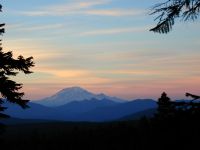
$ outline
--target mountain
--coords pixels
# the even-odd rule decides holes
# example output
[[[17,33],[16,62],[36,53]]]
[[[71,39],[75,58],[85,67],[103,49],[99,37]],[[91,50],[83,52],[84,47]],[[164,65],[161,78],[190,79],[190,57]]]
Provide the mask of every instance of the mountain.
[[[115,97],[111,97],[101,93],[102,94],[95,94],[88,91],[82,88],[78,87],[69,87],[71,88],[66,88],[62,90],[50,97],[48,97],[34,102],[45,106],[53,107],[60,106],[61,106],[74,101],[80,101],[87,100],[96,99],[100,100],[105,99],[111,100],[117,102],[122,102],[126,101]]]
[[[24,109],[23,109],[19,106],[18,105],[7,102],[2,106],[6,107],[8,107],[7,108],[4,113],[9,115],[12,117],[22,119],[36,119],[55,120],[65,120],[69,121],[76,120],[73,118],[78,118],[75,116],[79,116],[82,113],[90,111],[97,108],[109,107],[110,106],[118,105],[119,103],[110,100],[104,99],[100,100],[96,99],[90,99],[92,100],[74,101],[69,103],[61,106],[53,107],[49,107],[38,104],[31,102],[28,103],[28,104],[30,108]]]
[[[92,98],[91,100],[75,101],[69,103],[61,106],[55,107],[55,111],[56,110],[63,113],[72,113],[77,114],[84,113],[90,111],[91,111],[98,108],[103,109],[104,107],[108,107],[115,106],[119,104],[118,102],[115,102],[111,100],[107,99],[97,100],[99,99]]]
[[[135,100],[128,102],[119,104],[119,105],[112,106],[100,108],[97,108],[93,110],[86,112],[74,117],[76,121],[85,121],[85,120],[94,122],[98,122],[111,121],[116,120],[125,116],[143,111],[149,109],[157,108],[157,104],[156,101],[149,99],[138,99],[140,100]]]
[[[44,119],[49,120],[53,119],[54,120],[58,120],[63,117],[59,112],[51,108],[30,102],[28,104],[30,108],[24,109],[23,109],[19,106],[18,105],[7,102],[2,106],[7,107],[7,108],[4,112],[4,113],[9,115],[10,117],[22,119]]]
[[[84,121],[97,122],[112,121],[121,118],[125,116],[143,111],[149,109],[158,107],[155,101],[151,100],[135,100],[128,102],[123,103],[119,103],[106,99],[99,100],[97,99],[90,99],[92,100],[74,101],[69,103],[61,106],[53,107],[49,107],[34,103],[30,101],[28,105],[31,107],[27,109],[22,109],[20,106],[8,103],[7,102],[4,106],[9,108],[4,112],[4,113],[9,115],[14,118],[25,119],[31,119],[63,121]]]

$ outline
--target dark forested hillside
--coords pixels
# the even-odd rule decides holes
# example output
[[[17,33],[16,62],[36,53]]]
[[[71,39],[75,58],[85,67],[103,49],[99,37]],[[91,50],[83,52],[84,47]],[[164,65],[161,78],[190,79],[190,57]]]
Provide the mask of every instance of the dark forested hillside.
[[[178,147],[178,149],[191,149],[198,145],[200,131],[199,127],[200,121],[191,119],[192,120],[168,120],[168,122],[158,122],[155,120],[149,120],[144,118],[138,121],[111,122],[113,123],[58,123],[40,123],[36,124],[22,125],[8,126],[5,132],[0,136],[1,140],[1,146],[6,147],[9,149],[29,149],[31,150],[40,149],[47,150],[45,149],[73,150],[77,149],[100,150],[104,149],[113,150],[135,150],[158,149],[173,149]]]

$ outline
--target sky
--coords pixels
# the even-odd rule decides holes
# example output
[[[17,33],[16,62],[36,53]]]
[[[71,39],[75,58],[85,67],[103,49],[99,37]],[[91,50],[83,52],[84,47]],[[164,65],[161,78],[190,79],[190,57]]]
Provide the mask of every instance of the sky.
[[[148,30],[156,25],[154,18],[157,16],[149,16],[150,10],[157,2],[162,2],[162,0],[62,0],[19,0],[15,1],[11,0],[2,0],[3,10],[1,14],[1,21],[6,23],[6,32],[3,37],[3,45],[4,51],[13,51],[14,56],[22,55],[26,57],[33,56],[35,65],[32,69],[34,73],[30,75],[20,74],[12,79],[24,84],[23,90],[26,94],[25,97],[32,100],[40,99],[51,95],[64,88],[75,86],[79,86],[85,88],[94,93],[102,93],[127,99],[146,98],[152,98],[157,99],[163,91],[167,92],[169,96],[173,99],[185,98],[185,92],[190,92],[196,94],[200,94],[200,32],[199,28],[200,24],[199,18],[196,22],[185,22],[178,20],[172,31],[168,34],[156,34]]]

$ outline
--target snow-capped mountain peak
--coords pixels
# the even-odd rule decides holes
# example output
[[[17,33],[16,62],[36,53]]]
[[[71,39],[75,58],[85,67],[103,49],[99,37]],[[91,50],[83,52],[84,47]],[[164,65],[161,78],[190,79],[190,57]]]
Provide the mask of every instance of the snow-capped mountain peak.
[[[80,87],[71,87],[63,89],[60,91],[58,91],[62,93],[63,92],[70,92],[68,91],[73,92],[80,91],[84,91],[88,92],[86,90]]]
[[[122,100],[118,98],[108,96],[102,93],[100,94],[94,94],[80,87],[71,87],[63,89],[52,96],[50,97],[45,98],[41,100],[35,102],[46,106],[50,106],[52,107],[64,105],[73,101],[78,101],[89,100],[94,99],[94,98],[99,100],[106,99],[107,99],[119,102],[124,100]]]
[[[79,87],[69,87],[71,88],[66,88],[60,91],[56,94],[53,96],[65,96],[62,98],[66,98],[66,96],[68,96],[75,99],[80,99],[78,97],[82,98],[80,97],[84,96],[93,94],[84,89]]]

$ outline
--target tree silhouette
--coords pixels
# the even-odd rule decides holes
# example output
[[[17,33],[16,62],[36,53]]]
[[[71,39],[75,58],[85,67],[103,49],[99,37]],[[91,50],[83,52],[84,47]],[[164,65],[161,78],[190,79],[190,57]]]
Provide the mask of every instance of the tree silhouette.
[[[23,108],[27,108],[27,102],[30,100],[26,100],[22,99],[22,98],[24,94],[23,92],[17,92],[22,88],[22,84],[21,83],[17,83],[9,78],[11,76],[16,76],[19,72],[23,72],[24,74],[28,74],[33,73],[28,69],[34,66],[33,57],[24,58],[24,57],[20,55],[17,59],[14,59],[11,51],[7,52],[3,52],[3,50],[1,40],[0,41],[0,96],[1,94],[0,101],[0,112],[4,111],[7,108],[3,107],[2,106],[2,105],[6,100],[12,103],[15,103],[19,105]],[[4,29],[5,24],[0,24],[0,35],[2,35],[3,34],[5,30]],[[7,115],[0,113],[0,118],[8,117]],[[0,3],[0,12],[2,7],[2,6]]]
[[[151,15],[154,14],[160,14],[154,19],[157,20],[158,20],[158,22],[156,26],[149,31],[151,31],[159,33],[167,33],[172,30],[172,27],[175,23],[175,19],[180,18],[181,18],[185,21],[193,20],[191,21],[193,21],[197,19],[200,12],[200,0],[168,0],[165,2],[157,4],[152,8],[152,12]]]
[[[194,98],[192,99],[195,100],[200,99],[200,96],[194,95],[190,93],[188,93],[184,94],[188,97]]]
[[[159,117],[163,118],[161,119],[167,118],[173,115],[175,109],[173,104],[170,99],[165,92],[163,92],[160,98],[159,97],[157,104],[158,102],[158,107],[157,111],[158,109],[158,114],[156,114],[160,116]]]

